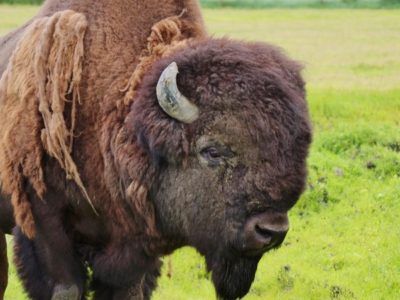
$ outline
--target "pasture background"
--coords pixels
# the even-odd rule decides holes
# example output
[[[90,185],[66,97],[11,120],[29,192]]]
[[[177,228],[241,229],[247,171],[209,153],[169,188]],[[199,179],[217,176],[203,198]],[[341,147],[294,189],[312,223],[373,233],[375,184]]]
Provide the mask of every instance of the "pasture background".
[[[361,8],[400,7],[400,0],[199,0],[203,7],[211,8],[220,7],[256,8],[286,7],[289,8],[309,7],[320,8],[342,8],[344,7]],[[0,3],[15,4],[40,4],[45,0],[0,0]]]
[[[260,263],[255,280],[247,299],[400,299],[400,41],[400,10],[347,10],[279,9],[267,10],[205,9],[204,13],[209,32],[217,36],[228,36],[241,39],[265,41],[281,46],[288,54],[304,63],[310,109],[314,127],[314,140],[309,161],[308,189],[290,214],[291,229],[282,248],[265,256]],[[194,250],[186,248],[178,251],[171,257],[171,276],[167,276],[167,259],[154,299],[214,299],[214,290],[204,269],[203,259],[196,254]],[[0,5],[0,35],[20,25],[37,11],[36,6],[14,6]],[[26,299],[12,267],[6,299],[17,300]]]

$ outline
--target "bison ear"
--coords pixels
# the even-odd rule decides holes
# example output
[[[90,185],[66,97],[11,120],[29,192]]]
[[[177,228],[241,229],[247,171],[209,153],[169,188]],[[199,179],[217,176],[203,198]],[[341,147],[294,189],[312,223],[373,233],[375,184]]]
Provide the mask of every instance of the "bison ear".
[[[176,62],[172,62],[162,73],[159,79],[157,86],[157,97],[159,104],[164,111],[171,117],[179,121],[184,123],[189,124],[195,121],[199,116],[199,110],[197,106],[192,103],[183,95],[182,95],[177,86],[177,74],[179,73],[178,68]]]

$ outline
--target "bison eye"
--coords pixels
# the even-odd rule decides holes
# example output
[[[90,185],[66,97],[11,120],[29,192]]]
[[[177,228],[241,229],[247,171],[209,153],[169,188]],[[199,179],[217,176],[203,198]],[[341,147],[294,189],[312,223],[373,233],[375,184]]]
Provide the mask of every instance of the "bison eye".
[[[205,159],[210,160],[214,160],[218,159],[222,157],[222,155],[218,150],[216,147],[208,147],[201,150],[200,153]]]
[[[205,148],[200,151],[200,155],[209,162],[213,163],[214,165],[219,163],[219,159],[220,161],[222,159],[222,155],[218,150],[216,147],[209,147]]]
[[[229,147],[223,145],[217,144],[219,145],[208,146],[201,149],[199,153],[203,162],[206,162],[209,167],[215,167],[225,163],[231,158],[234,157],[234,154]]]

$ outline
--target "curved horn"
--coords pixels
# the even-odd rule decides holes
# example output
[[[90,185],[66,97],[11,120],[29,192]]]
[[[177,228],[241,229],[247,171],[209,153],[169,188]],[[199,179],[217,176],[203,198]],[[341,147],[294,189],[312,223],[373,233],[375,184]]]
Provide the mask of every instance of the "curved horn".
[[[196,105],[192,104],[186,97],[181,94],[177,86],[176,78],[178,73],[179,73],[177,64],[173,61],[162,73],[158,82],[156,92],[157,90],[157,97],[159,104],[166,113],[173,118],[177,120],[187,124],[191,123],[197,119],[199,115],[199,111]]]

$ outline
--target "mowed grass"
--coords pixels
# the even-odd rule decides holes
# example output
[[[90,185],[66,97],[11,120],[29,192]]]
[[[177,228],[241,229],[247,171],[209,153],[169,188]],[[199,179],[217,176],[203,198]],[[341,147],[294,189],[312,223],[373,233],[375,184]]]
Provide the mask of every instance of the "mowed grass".
[[[307,81],[308,97],[314,129],[314,140],[309,161],[308,189],[291,213],[291,229],[284,244],[279,250],[265,255],[259,266],[255,280],[247,299],[400,299],[400,51],[400,10],[281,10],[225,10],[204,10],[208,31],[215,36],[227,36],[235,38],[268,42],[278,45],[305,65],[304,75]],[[209,276],[205,271],[203,259],[192,249],[186,248],[165,259],[163,274],[153,299],[214,299],[215,295]],[[0,6],[0,34],[22,23],[36,11],[36,7]],[[25,298],[13,268],[6,299],[18,300]]]

